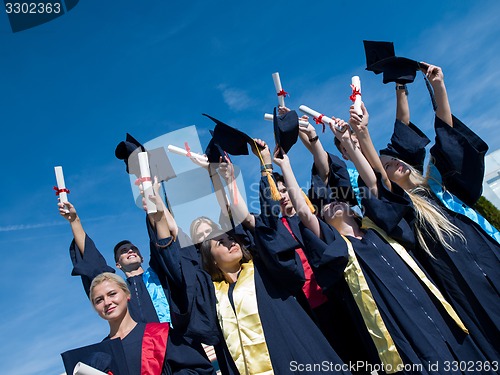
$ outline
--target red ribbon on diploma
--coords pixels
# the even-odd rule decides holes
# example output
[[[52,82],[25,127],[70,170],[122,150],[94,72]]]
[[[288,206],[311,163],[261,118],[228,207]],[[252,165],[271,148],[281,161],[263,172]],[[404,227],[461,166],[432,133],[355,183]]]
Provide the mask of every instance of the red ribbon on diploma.
[[[190,146],[189,148],[188,142],[184,142],[184,145],[187,152],[186,156],[189,157],[191,157],[192,156],[190,150]]]
[[[68,194],[70,193],[69,189],[65,188],[63,189],[59,189],[56,185],[55,187],[54,185],[53,190],[55,190],[56,197],[57,196],[59,196],[61,192],[64,192]]]
[[[142,182],[149,181],[151,181],[151,177],[143,177],[136,179],[135,184],[135,185],[139,186]]]
[[[324,115],[322,113],[321,115],[316,118],[316,117],[313,118],[316,124],[322,124],[322,133],[326,132],[325,131],[325,125],[322,121],[322,119]]]
[[[361,96],[361,92],[358,90],[357,90],[355,86],[351,84],[352,92],[351,96],[349,97],[351,101],[355,102],[354,101],[356,100],[356,97],[357,95]]]
[[[285,97],[288,96],[288,93],[282,89],[282,90],[277,93],[277,96],[281,96]]]

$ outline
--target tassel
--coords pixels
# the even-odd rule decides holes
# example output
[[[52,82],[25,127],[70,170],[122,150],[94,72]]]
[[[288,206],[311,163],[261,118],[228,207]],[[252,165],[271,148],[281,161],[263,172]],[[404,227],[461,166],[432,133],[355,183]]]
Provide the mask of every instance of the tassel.
[[[272,173],[267,170],[266,171],[267,177],[270,188],[271,195],[271,199],[275,201],[280,201],[281,199],[281,194],[280,194],[275,182],[271,175],[271,174]],[[258,155],[261,162],[262,166],[265,166],[265,163],[260,152],[260,151],[259,147],[255,141],[256,140],[253,140],[255,149],[257,150]]]
[[[275,182],[271,175],[272,174],[268,171],[266,171],[268,181],[270,188],[271,196],[272,200],[276,201],[280,201],[281,199],[281,194],[280,194]]]
[[[312,213],[314,214],[316,210],[315,209],[308,197],[306,193],[303,190],[302,193],[304,197],[306,203]]]

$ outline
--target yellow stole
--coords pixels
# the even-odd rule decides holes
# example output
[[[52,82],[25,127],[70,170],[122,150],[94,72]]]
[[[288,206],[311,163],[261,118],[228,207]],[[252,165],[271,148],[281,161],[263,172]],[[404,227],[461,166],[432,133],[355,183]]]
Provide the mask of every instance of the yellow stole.
[[[224,282],[214,282],[217,304],[217,312],[220,325],[230,353],[238,369],[241,374],[256,374],[269,375],[274,374],[258,310],[254,277],[254,263],[250,260],[248,263],[244,263],[233,291],[234,311],[230,302],[228,292],[230,283]]]
[[[360,312],[369,333],[377,350],[378,355],[388,374],[397,372],[399,368],[403,368],[404,365],[391,336],[384,323],[373,296],[370,290],[354,251],[351,242],[344,236],[342,236],[347,244],[349,257],[347,266],[344,271],[344,277]]]
[[[447,302],[442,294],[438,289],[427,277],[412,257],[411,257],[403,246],[393,239],[389,237],[385,231],[377,226],[373,221],[365,217],[362,221],[362,228],[375,230],[385,241],[391,245],[396,252],[429,290],[439,301],[445,309],[449,315],[464,332],[468,334],[469,332],[451,305]]]

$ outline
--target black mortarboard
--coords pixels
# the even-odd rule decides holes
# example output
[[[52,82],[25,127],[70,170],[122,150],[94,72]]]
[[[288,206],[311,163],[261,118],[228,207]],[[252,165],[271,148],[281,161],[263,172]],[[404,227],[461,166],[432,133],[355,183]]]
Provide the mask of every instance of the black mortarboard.
[[[365,50],[366,62],[367,66],[365,70],[372,71],[376,74],[383,73],[383,83],[396,82],[404,84],[413,82],[416,76],[416,72],[421,68],[418,62],[404,57],[399,57],[395,56],[394,46],[392,42],[368,41],[363,41]]]
[[[146,151],[145,147],[129,134],[127,132],[126,136],[126,140],[119,143],[115,150],[115,156],[119,159],[125,162],[127,173],[137,175],[135,176],[140,176],[140,170],[137,153]],[[157,176],[159,181],[166,181],[172,178],[176,177],[174,170],[163,147],[160,147],[155,149],[147,151],[150,170],[152,176]]]
[[[299,133],[299,122],[297,113],[294,111],[289,111],[283,115],[277,116],[276,109],[274,107],[273,115],[274,135],[276,144],[280,146],[283,152],[287,153],[291,148],[297,141]]]
[[[218,146],[221,150],[227,151],[226,152],[231,155],[248,155],[248,144],[253,145],[253,139],[246,134],[206,114],[202,114],[216,123],[216,125],[212,133],[213,144]],[[213,147],[212,148],[212,152],[218,152]],[[218,155],[216,162],[218,162]]]
[[[212,138],[209,143],[205,151],[205,153],[207,156],[209,163],[219,163],[221,157],[223,158],[223,162],[225,157],[229,158],[228,154],[224,151],[220,145],[214,141],[213,137],[214,135],[214,131],[210,130],[210,134],[212,135]]]
[[[137,156],[138,152],[144,152],[145,150],[144,146],[140,143],[128,133],[126,135],[126,140],[119,143],[115,150],[115,155],[119,160],[124,160],[126,167],[127,173],[132,174],[140,175],[140,171]]]
[[[96,369],[106,373],[110,372],[114,374],[129,375],[126,359],[121,340],[119,339],[114,339],[112,340],[106,340],[99,343],[71,350],[61,353],[66,373],[69,374],[73,374],[74,368],[78,362],[81,362]]]
[[[334,155],[328,153],[329,168],[330,170],[327,184],[325,184],[318,174],[315,165],[313,165],[311,173],[311,187],[308,193],[309,198],[312,204],[318,208],[318,212],[321,212],[321,207],[331,202],[336,201],[346,202],[351,206],[355,206],[358,204],[355,193],[352,187],[346,164],[341,159]]]

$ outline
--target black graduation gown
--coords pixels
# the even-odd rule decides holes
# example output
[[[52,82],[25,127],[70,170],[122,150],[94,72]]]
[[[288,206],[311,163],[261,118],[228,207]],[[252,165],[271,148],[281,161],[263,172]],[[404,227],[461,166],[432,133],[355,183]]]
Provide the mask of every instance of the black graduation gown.
[[[298,302],[317,324],[323,334],[335,351],[345,363],[354,363],[358,361],[366,361],[370,363],[379,363],[378,356],[375,350],[369,345],[365,345],[368,339],[371,344],[371,339],[366,331],[358,327],[352,318],[352,314],[360,314],[357,310],[350,310],[346,308],[345,299],[346,293],[350,294],[347,284],[343,280],[343,270],[347,262],[347,247],[342,237],[336,244],[338,251],[336,280],[340,281],[337,288],[329,290],[326,302],[314,308],[311,307],[302,289],[304,281],[304,271],[302,262],[295,249],[304,248],[300,226],[300,219],[296,215],[285,218],[293,234],[293,237],[279,217],[280,208],[278,202],[271,199],[267,178],[263,177],[260,183],[260,195],[261,213],[258,217],[263,223],[277,232],[280,236],[288,241],[276,241],[272,246],[266,245],[267,256],[271,257],[276,267],[276,272],[280,272],[287,278],[287,285],[294,285],[295,289],[291,290]],[[317,279],[318,275],[308,256],[309,262]],[[357,374],[368,374],[371,372],[360,369]],[[332,280],[333,273],[329,272],[329,279]],[[338,180],[332,175],[330,180]],[[330,161],[335,160],[332,155]],[[338,168],[331,168],[332,172]]]
[[[215,372],[203,349],[201,344],[185,336],[185,328],[189,319],[186,306],[185,298],[171,298],[177,296],[183,296],[187,293],[182,292],[182,275],[179,267],[171,267],[168,274],[164,272],[161,265],[165,257],[172,258],[172,262],[178,264],[180,246],[178,241],[173,241],[169,238],[161,240],[163,245],[170,244],[164,251],[164,257],[161,257],[156,246],[151,246],[150,266],[157,274],[169,303],[171,317],[173,326],[169,335],[169,340],[175,340],[181,348],[180,352],[184,357],[183,363],[186,368],[195,368],[198,374],[214,374]],[[70,245],[70,254],[73,264],[72,276],[81,276],[84,289],[88,296],[91,282],[94,277],[103,272],[114,272],[113,268],[109,267],[89,236],[85,238],[85,249],[83,257],[74,241]],[[129,311],[133,319],[139,323],[160,322],[149,293],[141,275],[126,278],[127,284],[131,292],[131,298],[129,302]],[[174,290],[173,296],[170,290]]]
[[[425,374],[439,374],[460,373],[445,370],[446,363],[450,363],[456,360],[469,361],[484,361],[485,359],[473,342],[444,311],[440,305],[389,244],[373,230],[367,230],[362,240],[349,237],[358,260],[385,324],[405,364],[419,364],[423,367],[418,371]],[[328,245],[331,240],[339,237],[338,231],[320,220],[323,240],[314,235],[309,229],[303,227],[303,236],[306,248],[311,257],[326,260],[337,252],[335,246]],[[317,263],[318,272],[322,268],[326,278],[331,266],[328,261]],[[318,282],[323,282],[330,288],[334,286],[322,277],[318,277]],[[439,362],[439,371],[432,371],[431,364]],[[414,373],[408,370],[403,373]]]
[[[217,363],[222,374],[227,375],[239,374],[230,355],[224,340],[217,320],[215,290],[210,275],[201,268],[200,254],[184,231],[179,230],[178,238],[184,237],[183,241],[177,239],[175,248],[176,254],[170,254],[170,248],[162,248],[170,239],[158,239],[156,230],[150,226],[150,222],[146,219],[152,254],[158,255],[159,273],[163,275],[176,274],[182,274],[181,282],[177,286],[178,293],[172,292],[181,301],[183,309],[179,313],[182,324],[180,328],[178,323],[173,331],[182,331],[185,339],[192,343],[196,343],[197,349],[201,348],[201,343],[214,346],[217,358]],[[183,248],[178,244],[182,243],[191,244]]]
[[[425,251],[417,246],[412,252],[430,274],[440,289],[459,315],[469,331],[471,336],[489,360],[499,359],[500,336],[500,245],[494,240],[477,224],[467,217],[445,208],[435,196],[431,195],[429,199],[432,203],[441,208],[447,218],[462,231],[466,239],[466,244],[458,239],[452,239],[453,252],[449,251],[432,238],[426,235],[426,242],[434,257],[429,257]],[[432,160],[442,176],[443,185],[468,205],[473,205],[481,195],[484,170],[484,155],[488,146],[459,120],[453,116],[453,128],[435,117],[436,143],[431,149]],[[393,136],[392,142],[399,141],[398,147],[415,151],[408,156],[411,162],[413,155],[425,153],[419,134],[415,132],[409,137]],[[408,211],[400,217],[399,226],[414,228],[415,218],[413,211],[409,216]],[[396,123],[395,135],[403,129],[406,133],[405,125]],[[380,226],[386,219],[373,216],[373,220]],[[387,231],[393,238],[398,239],[398,233]],[[384,208],[378,207],[371,212],[381,212]],[[377,200],[364,203],[367,208]],[[386,199],[388,194],[379,188]]]
[[[284,235],[266,225],[265,221],[256,216],[255,237],[256,248],[252,252],[254,256],[255,274],[255,285],[260,318],[263,328],[274,371],[277,374],[291,373],[291,361],[297,364],[316,364],[327,363],[332,366],[338,365],[339,373],[346,374],[351,372],[341,367],[343,363],[315,324],[294,297],[295,293],[302,288],[304,277],[302,268],[291,264],[301,264],[300,258],[295,251],[297,244],[288,232]],[[297,368],[293,373],[305,373],[309,374],[322,373],[326,369],[303,369]],[[277,253],[273,249],[287,247],[288,251]],[[339,263],[346,261],[345,254],[339,257]],[[293,265],[283,269],[282,264]]]
[[[143,341],[144,335],[147,325],[146,323],[138,323],[130,333],[121,340],[126,360],[130,375],[137,375],[141,373],[141,367],[142,363],[145,359],[143,355]],[[204,369],[199,369],[195,367],[187,368],[185,360],[185,342],[180,342],[175,338],[172,339],[169,332],[169,338],[167,342],[161,375],[172,374],[195,374],[204,373]],[[109,340],[108,336],[103,341]]]

